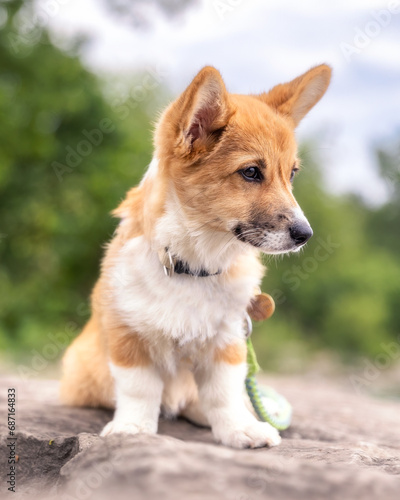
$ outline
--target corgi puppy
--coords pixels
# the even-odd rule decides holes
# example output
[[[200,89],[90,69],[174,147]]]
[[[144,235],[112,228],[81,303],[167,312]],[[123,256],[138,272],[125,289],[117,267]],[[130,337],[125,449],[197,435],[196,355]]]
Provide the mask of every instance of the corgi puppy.
[[[140,184],[129,191],[125,199],[113,213],[121,221],[103,259],[100,276],[92,294],[92,317],[64,355],[61,400],[68,405],[115,408],[114,418],[102,431],[103,436],[115,433],[156,433],[160,411],[170,417],[182,415],[198,424],[210,426],[216,441],[235,448],[274,446],[280,443],[279,432],[266,422],[259,421],[247,408],[243,391],[247,368],[244,318],[264,274],[259,253],[276,254],[298,251],[312,235],[312,229],[292,193],[292,180],[299,167],[294,131],[299,122],[324,94],[330,81],[331,68],[320,64],[292,81],[259,95],[240,95],[228,93],[220,73],[213,67],[204,67],[183,93],[163,112],[155,130],[153,159]]]

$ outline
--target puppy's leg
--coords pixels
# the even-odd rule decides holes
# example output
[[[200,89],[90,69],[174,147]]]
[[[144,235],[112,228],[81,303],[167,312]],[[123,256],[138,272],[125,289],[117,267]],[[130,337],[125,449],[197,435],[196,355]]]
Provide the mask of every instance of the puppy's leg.
[[[198,425],[209,427],[209,424],[199,404],[198,397],[198,389],[192,371],[185,367],[181,367],[174,375],[165,380],[164,390],[162,400],[162,408],[165,416],[170,417],[181,416]]]
[[[113,420],[106,425],[101,434],[103,436],[113,433],[125,433],[134,434],[139,432],[156,433],[157,431],[163,385],[160,375],[151,361],[145,342],[137,334],[128,332],[123,327],[110,332],[109,338],[110,370],[115,382],[116,409]]]
[[[198,400],[196,400],[187,405],[181,412],[181,416],[182,416],[198,426],[206,427],[210,427],[210,424],[205,414],[202,409]]]
[[[211,425],[214,437],[223,444],[237,448],[273,446],[280,444],[280,436],[276,429],[267,423],[258,421],[246,407],[243,391],[245,378],[247,370],[246,361],[246,346],[244,342],[229,345],[224,349],[215,351],[213,362],[196,372],[196,377],[199,388],[199,401],[206,416]]]

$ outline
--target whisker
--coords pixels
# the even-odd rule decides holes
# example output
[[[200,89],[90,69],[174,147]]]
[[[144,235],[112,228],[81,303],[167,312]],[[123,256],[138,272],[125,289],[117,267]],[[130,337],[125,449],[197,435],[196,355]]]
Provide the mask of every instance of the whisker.
[[[249,230],[243,231],[239,234],[242,236],[251,234],[252,235],[260,235],[260,232],[259,231],[255,229],[253,229]]]
[[[220,255],[227,246],[229,244],[235,239],[236,239],[236,235],[232,234],[232,235],[229,239],[220,250],[217,255],[217,257]]]

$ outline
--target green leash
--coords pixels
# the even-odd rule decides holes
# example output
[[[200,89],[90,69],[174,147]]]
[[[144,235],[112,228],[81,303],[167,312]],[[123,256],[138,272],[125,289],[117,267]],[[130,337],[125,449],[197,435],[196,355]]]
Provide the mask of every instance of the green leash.
[[[250,337],[252,329],[251,320],[247,316],[247,357],[248,371],[245,383],[246,391],[257,415],[261,421],[267,422],[279,430],[285,430],[290,426],[292,415],[292,408],[290,404],[285,398],[270,387],[264,386],[259,386],[256,379],[256,374],[260,371],[260,367],[257,361],[256,355]]]

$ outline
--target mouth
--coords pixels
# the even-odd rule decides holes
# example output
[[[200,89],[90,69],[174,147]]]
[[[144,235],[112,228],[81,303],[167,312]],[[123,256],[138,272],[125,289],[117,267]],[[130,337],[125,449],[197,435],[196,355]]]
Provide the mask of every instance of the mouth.
[[[239,224],[232,230],[237,239],[243,242],[243,243],[247,243],[260,249],[261,245],[260,234],[259,235],[260,230],[256,228],[247,227],[243,225]]]
[[[302,221],[295,223],[286,229],[278,230],[273,230],[269,227],[263,227],[246,224],[237,224],[232,231],[238,240],[242,242],[253,246],[260,249],[263,253],[270,254],[281,254],[299,251],[307,242],[314,233],[308,223]]]

